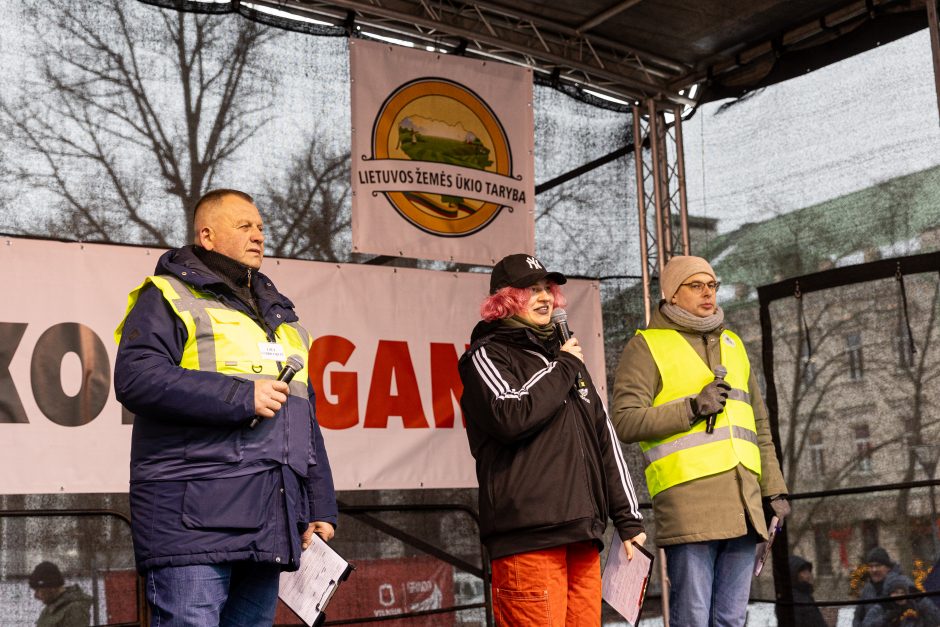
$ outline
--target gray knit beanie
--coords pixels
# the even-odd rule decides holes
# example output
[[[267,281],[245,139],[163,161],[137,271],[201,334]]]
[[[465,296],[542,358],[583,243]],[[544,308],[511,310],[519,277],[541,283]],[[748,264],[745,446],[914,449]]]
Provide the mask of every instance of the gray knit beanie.
[[[706,273],[716,278],[715,272],[707,261],[702,257],[678,255],[671,258],[664,267],[660,280],[663,297],[669,303],[682,283],[691,276],[700,273]]]

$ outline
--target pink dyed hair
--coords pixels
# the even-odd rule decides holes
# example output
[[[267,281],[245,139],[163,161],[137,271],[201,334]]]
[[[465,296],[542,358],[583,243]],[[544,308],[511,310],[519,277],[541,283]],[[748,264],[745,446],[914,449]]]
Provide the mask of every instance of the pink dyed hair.
[[[482,319],[488,322],[513,316],[525,309],[531,296],[530,288],[503,287],[495,293],[488,296],[482,303],[480,307],[480,312]],[[559,286],[552,282],[548,282],[549,289],[554,297],[554,308],[562,308],[567,305],[567,301]]]

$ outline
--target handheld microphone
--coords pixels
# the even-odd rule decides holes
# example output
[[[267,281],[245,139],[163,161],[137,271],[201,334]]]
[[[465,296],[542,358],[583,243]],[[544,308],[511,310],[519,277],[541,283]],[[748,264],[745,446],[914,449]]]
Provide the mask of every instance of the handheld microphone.
[[[562,345],[572,337],[568,324],[566,311],[562,308],[555,308],[551,315],[551,321]],[[576,384],[579,391],[587,389],[587,385],[580,372],[577,375]]]
[[[720,363],[713,368],[713,372],[716,380],[723,380],[727,373],[727,368]],[[706,420],[706,433],[711,434],[714,429],[717,417],[717,414],[710,414]]]
[[[304,365],[304,359],[298,354],[293,354],[287,358],[286,362],[283,366],[277,377],[276,381],[282,381],[289,384],[296,373],[303,369]],[[263,418],[256,416],[252,418],[248,428],[254,429],[260,422]]]

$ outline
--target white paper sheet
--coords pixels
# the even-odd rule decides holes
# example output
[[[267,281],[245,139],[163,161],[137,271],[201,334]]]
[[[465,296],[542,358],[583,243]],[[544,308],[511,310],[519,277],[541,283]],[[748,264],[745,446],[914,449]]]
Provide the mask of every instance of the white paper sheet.
[[[603,574],[602,583],[602,598],[632,625],[637,625],[652,567],[653,556],[641,547],[634,545],[634,555],[632,560],[628,560],[623,542],[617,540],[617,548],[611,547]]]
[[[350,569],[349,563],[324,542],[318,535],[313,534],[311,544],[302,554],[299,570],[292,572],[283,572],[280,577],[279,590],[279,598],[309,626],[313,626],[322,614],[333,594]]]

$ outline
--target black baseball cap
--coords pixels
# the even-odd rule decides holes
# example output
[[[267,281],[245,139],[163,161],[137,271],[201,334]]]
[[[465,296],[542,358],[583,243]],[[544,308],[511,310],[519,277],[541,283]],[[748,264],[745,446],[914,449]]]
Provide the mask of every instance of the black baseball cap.
[[[495,265],[491,273],[490,286],[491,295],[503,287],[510,287],[523,288],[528,287],[543,279],[559,285],[566,283],[567,279],[563,274],[555,272],[548,272],[537,258],[531,255],[520,253],[506,256]]]

